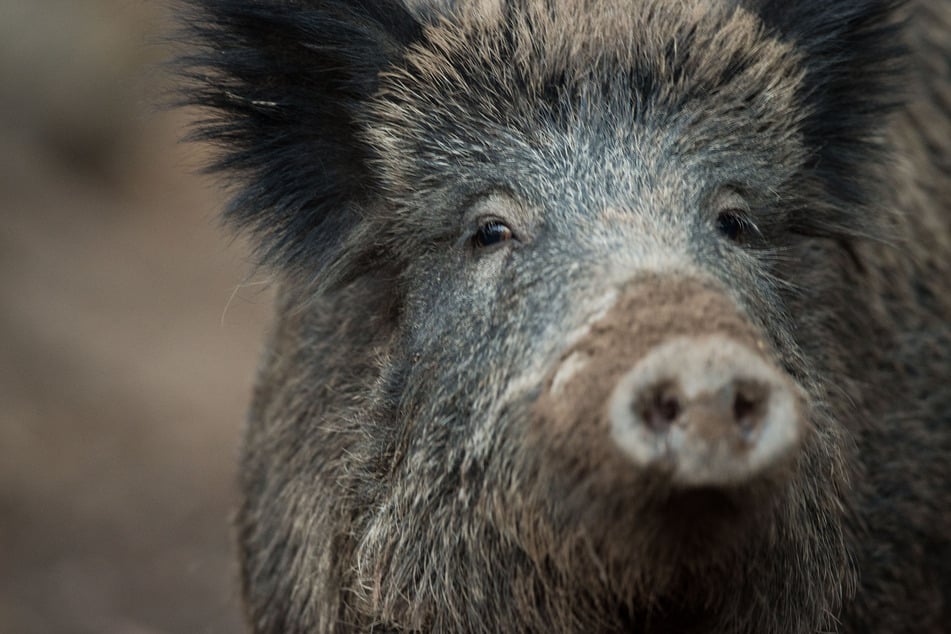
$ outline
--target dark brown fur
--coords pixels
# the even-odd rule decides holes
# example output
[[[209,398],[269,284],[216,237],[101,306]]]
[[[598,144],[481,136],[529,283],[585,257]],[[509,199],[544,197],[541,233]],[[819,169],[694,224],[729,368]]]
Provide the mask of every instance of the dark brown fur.
[[[808,2],[594,1],[471,3],[308,0],[294,3],[198,1],[190,31],[202,48],[186,61],[190,100],[211,111],[197,135],[225,145],[217,167],[241,177],[229,217],[258,236],[262,255],[281,277],[278,320],[261,370],[242,459],[238,536],[248,617],[255,632],[366,631],[599,631],[767,633],[947,632],[951,609],[951,7],[944,0]],[[694,333],[713,327],[693,302],[706,296],[735,335],[782,367],[803,393],[810,430],[794,466],[732,490],[676,492],[645,475],[631,472],[584,418],[546,409],[543,386],[572,345],[569,334],[591,323],[600,297],[647,275],[661,281],[631,299],[631,316],[657,300],[672,315],[668,329]],[[741,190],[754,228],[732,242],[722,240],[702,214],[723,182]],[[661,337],[665,320],[648,311],[624,342],[603,348],[627,364]],[[514,247],[472,249],[472,225],[499,216],[516,230]],[[579,391],[597,409],[599,390]]]

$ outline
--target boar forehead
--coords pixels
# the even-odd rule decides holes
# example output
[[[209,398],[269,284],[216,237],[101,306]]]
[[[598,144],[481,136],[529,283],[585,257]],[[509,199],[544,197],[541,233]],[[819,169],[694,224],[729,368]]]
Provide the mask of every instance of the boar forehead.
[[[625,204],[624,199],[643,191],[644,181],[664,173],[672,163],[695,173],[721,169],[721,180],[748,181],[763,189],[778,190],[805,160],[798,127],[804,111],[795,101],[802,74],[795,49],[766,35],[757,17],[740,8],[704,2],[598,0],[501,6],[488,2],[473,3],[428,25],[423,41],[413,47],[400,65],[385,72],[380,91],[365,113],[365,133],[376,152],[381,179],[391,195],[418,197],[457,188],[459,196],[502,185],[531,198],[563,197],[567,192],[611,197],[603,204]]]

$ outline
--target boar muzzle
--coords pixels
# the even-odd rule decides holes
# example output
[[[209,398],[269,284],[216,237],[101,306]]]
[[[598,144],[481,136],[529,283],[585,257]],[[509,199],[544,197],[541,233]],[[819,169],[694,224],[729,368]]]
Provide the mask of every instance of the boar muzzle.
[[[573,454],[578,461],[589,455],[593,469],[631,470],[659,476],[671,486],[688,488],[727,487],[756,481],[759,476],[776,472],[794,460],[807,430],[800,387],[779,367],[771,348],[726,292],[714,283],[686,277],[658,276],[634,281],[623,288],[613,306],[594,321],[561,356],[536,403],[535,431],[562,456]]]

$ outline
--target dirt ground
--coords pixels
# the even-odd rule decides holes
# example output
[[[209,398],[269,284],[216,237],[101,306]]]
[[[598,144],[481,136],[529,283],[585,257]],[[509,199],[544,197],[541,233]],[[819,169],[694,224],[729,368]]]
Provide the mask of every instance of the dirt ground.
[[[267,284],[251,269],[243,242],[230,240],[215,219],[223,197],[210,181],[193,175],[201,160],[201,149],[178,144],[187,114],[154,111],[165,81],[158,63],[170,53],[155,37],[168,30],[168,18],[157,0],[0,0],[0,621],[0,633],[228,633],[242,630],[230,525],[237,448],[271,300]]]

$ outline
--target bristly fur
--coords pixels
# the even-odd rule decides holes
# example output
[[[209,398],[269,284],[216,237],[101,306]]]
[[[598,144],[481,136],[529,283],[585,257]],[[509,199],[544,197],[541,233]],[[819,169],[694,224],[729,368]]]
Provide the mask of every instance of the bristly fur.
[[[191,44],[191,52],[177,61],[184,83],[182,104],[200,107],[207,115],[196,123],[190,139],[210,142],[219,148],[219,156],[208,170],[224,174],[237,185],[225,217],[238,228],[250,230],[256,237],[262,261],[313,271],[335,260],[348,234],[360,220],[360,208],[377,194],[374,174],[367,166],[368,153],[358,140],[354,114],[377,90],[379,72],[396,63],[409,43],[418,38],[422,27],[399,0],[357,0],[342,2],[283,2],[271,0],[204,0],[189,3],[182,13],[183,39]]]
[[[901,36],[902,28],[901,9],[908,3],[904,0],[851,0],[842,2],[770,0],[744,0],[743,4],[751,7],[765,24],[782,38],[792,41],[801,52],[806,72],[800,96],[801,106],[806,113],[802,127],[807,144],[814,152],[809,168],[817,172],[827,185],[830,193],[848,204],[869,202],[869,186],[860,176],[866,170],[856,169],[882,151],[883,132],[890,112],[908,97],[902,82],[902,73],[907,70],[907,49]]]
[[[242,500],[236,519],[245,605],[259,634],[308,634],[315,631],[584,632],[763,634],[945,632],[948,619],[951,537],[951,154],[951,4],[943,0],[170,0],[184,3],[183,102],[204,111],[191,136],[218,146],[211,169],[235,186],[226,218],[249,233],[280,284],[277,321],[255,393],[239,471]],[[686,503],[667,476],[621,455],[605,429],[605,394],[616,394],[615,373],[625,373],[672,333],[739,337],[790,381],[808,435],[783,467],[728,490],[691,490]],[[591,375],[557,406],[537,407],[573,348],[583,375],[597,354],[610,372]],[[511,233],[497,245],[482,244],[482,230],[502,224]],[[721,310],[713,316],[689,304],[704,297]],[[619,306],[614,331],[604,326],[610,305]],[[740,223],[735,236],[720,226],[723,219]]]
[[[605,21],[596,16],[611,4],[593,1],[546,4],[520,1],[493,3],[415,3],[408,7],[398,0],[345,2],[340,1],[206,0],[187,3],[184,38],[194,51],[178,61],[185,82],[183,103],[201,108],[207,115],[195,124],[191,139],[212,142],[221,152],[209,169],[237,184],[225,216],[233,225],[256,235],[261,260],[315,276],[337,262],[372,204],[383,195],[367,135],[379,135],[379,121],[364,112],[379,90],[407,89],[407,85],[386,86],[380,75],[399,76],[407,55],[419,59],[444,50],[443,67],[413,68],[433,75],[409,77],[431,93],[414,105],[422,118],[444,116],[470,99],[481,117],[505,119],[533,99],[537,108],[546,101],[572,99],[570,83],[584,82],[585,69],[615,65],[630,78],[631,101],[645,104],[678,82],[675,76],[691,64],[691,40],[704,34],[701,23],[668,33],[681,41],[656,42],[661,50],[649,50],[627,36],[622,29],[643,29],[647,21],[671,19],[678,13],[648,3]],[[796,59],[773,58],[777,73],[804,73],[791,116],[809,151],[808,171],[842,204],[867,203],[870,189],[862,163],[874,162],[888,112],[901,100],[899,77],[904,51],[897,36],[899,0],[854,0],[834,3],[747,0],[738,4],[759,17],[767,28],[759,43],[750,41],[696,89],[714,91],[755,63],[751,55],[766,56],[769,34],[792,44]],[[815,209],[799,218],[801,233],[876,235],[875,223],[867,218],[860,229],[849,219]],[[495,72],[499,66],[527,61],[537,66],[522,68],[518,77]],[[348,253],[350,266],[367,266],[356,254]],[[371,247],[362,243],[363,259],[372,258]],[[589,27],[571,28],[572,15]],[[689,93],[669,94],[684,102]],[[555,112],[566,103],[547,104]]]

